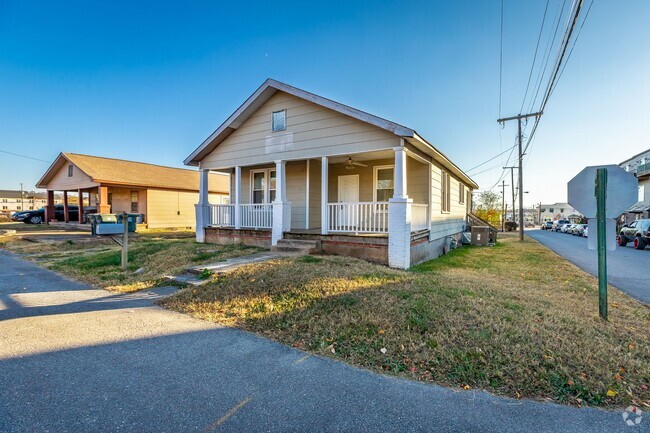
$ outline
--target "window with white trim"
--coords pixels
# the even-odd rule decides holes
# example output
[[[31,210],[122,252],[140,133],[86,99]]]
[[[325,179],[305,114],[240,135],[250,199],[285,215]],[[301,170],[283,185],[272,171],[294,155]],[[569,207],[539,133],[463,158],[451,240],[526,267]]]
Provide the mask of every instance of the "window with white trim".
[[[464,204],[465,202],[465,187],[463,183],[461,182],[459,182],[459,202],[460,204]]]
[[[390,165],[391,166],[374,166],[374,201],[383,202],[387,202],[394,194],[394,166]]]
[[[282,131],[286,130],[286,110],[277,111],[272,113],[272,132]]]
[[[446,172],[442,170],[441,188],[441,212],[450,212],[451,205],[450,196],[450,175]]]
[[[68,168],[68,177],[73,177],[73,165],[69,165]]]
[[[262,170],[251,170],[251,203],[258,204],[270,203],[274,201],[276,196],[276,173],[275,169],[266,169]]]

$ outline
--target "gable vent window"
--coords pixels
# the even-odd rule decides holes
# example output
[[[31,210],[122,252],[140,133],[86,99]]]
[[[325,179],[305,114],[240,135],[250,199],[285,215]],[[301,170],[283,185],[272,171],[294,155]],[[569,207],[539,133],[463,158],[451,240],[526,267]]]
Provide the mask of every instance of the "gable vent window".
[[[73,165],[69,165],[68,168],[68,177],[73,177]]]
[[[272,113],[272,132],[282,131],[286,130],[286,109],[281,111],[277,111]]]

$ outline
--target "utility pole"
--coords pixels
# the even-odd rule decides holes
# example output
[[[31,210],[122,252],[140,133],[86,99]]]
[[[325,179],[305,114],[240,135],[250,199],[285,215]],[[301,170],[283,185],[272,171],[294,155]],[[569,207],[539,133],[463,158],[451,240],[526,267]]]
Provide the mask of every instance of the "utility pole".
[[[504,180],[503,179],[501,188],[502,190],[502,205],[501,220],[502,232],[506,231],[505,230],[505,220],[506,216],[505,205],[505,187],[509,185],[506,185]]]
[[[23,188],[23,184],[21,181],[20,186],[21,204],[21,211],[23,211],[25,210],[24,205],[24,195]]]
[[[512,210],[511,208],[512,214],[512,222],[516,222],[515,212],[516,208],[515,203],[515,194],[514,173],[514,169],[517,169],[517,167],[503,167],[503,169],[510,169],[511,173],[511,180],[512,200]]]
[[[523,210],[523,170],[522,131],[522,124],[521,126],[522,118],[526,120],[530,117],[537,117],[541,116],[543,112],[541,112],[526,114],[521,114],[507,118],[498,119],[497,122],[503,124],[508,121],[515,120],[515,118],[518,122],[518,173],[519,199],[519,217],[520,222],[519,227],[519,236],[521,242],[524,238],[524,226],[522,223],[524,219]]]
[[[541,200],[538,204],[538,222],[541,226],[542,223],[541,210],[542,203]]]

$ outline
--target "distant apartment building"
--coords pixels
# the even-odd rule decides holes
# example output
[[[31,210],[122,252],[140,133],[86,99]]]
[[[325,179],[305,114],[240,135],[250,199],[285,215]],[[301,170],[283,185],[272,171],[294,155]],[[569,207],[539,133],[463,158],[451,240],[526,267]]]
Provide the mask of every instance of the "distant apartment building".
[[[650,148],[620,163],[619,166],[636,176],[638,180],[638,202],[630,208],[622,217],[626,223],[637,219],[650,218]]]
[[[541,204],[539,212],[540,218],[542,222],[559,220],[560,219],[567,219],[573,221],[578,221],[583,217],[580,213],[570,205],[567,203],[556,203],[552,204]]]
[[[16,190],[0,190],[0,214],[9,214],[17,211],[38,209],[45,206],[47,203],[47,193],[41,193]],[[61,203],[60,195],[55,197],[55,202]]]

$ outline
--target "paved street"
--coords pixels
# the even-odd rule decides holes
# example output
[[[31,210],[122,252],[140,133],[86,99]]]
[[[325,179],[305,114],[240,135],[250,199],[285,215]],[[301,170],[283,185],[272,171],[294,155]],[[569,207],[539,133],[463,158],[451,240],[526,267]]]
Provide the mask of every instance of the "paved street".
[[[153,306],[152,302],[172,289],[159,288],[155,294],[117,295],[71,281],[0,251],[0,431],[9,433],[26,432],[92,432],[331,431],[379,432],[384,431],[488,432],[609,432],[650,431],[650,421],[632,429],[624,424],[620,411],[572,408],[553,404],[497,398],[482,392],[453,390],[378,375],[304,353],[235,329],[221,327]]]
[[[650,266],[650,247],[643,250],[636,250],[630,245],[623,247],[619,247],[614,251],[608,251],[608,280],[610,284],[618,288],[639,301],[650,304],[650,285],[648,281]],[[587,239],[548,230],[532,229],[526,230],[526,234],[535,239],[587,272],[597,277],[597,251],[587,249]]]

